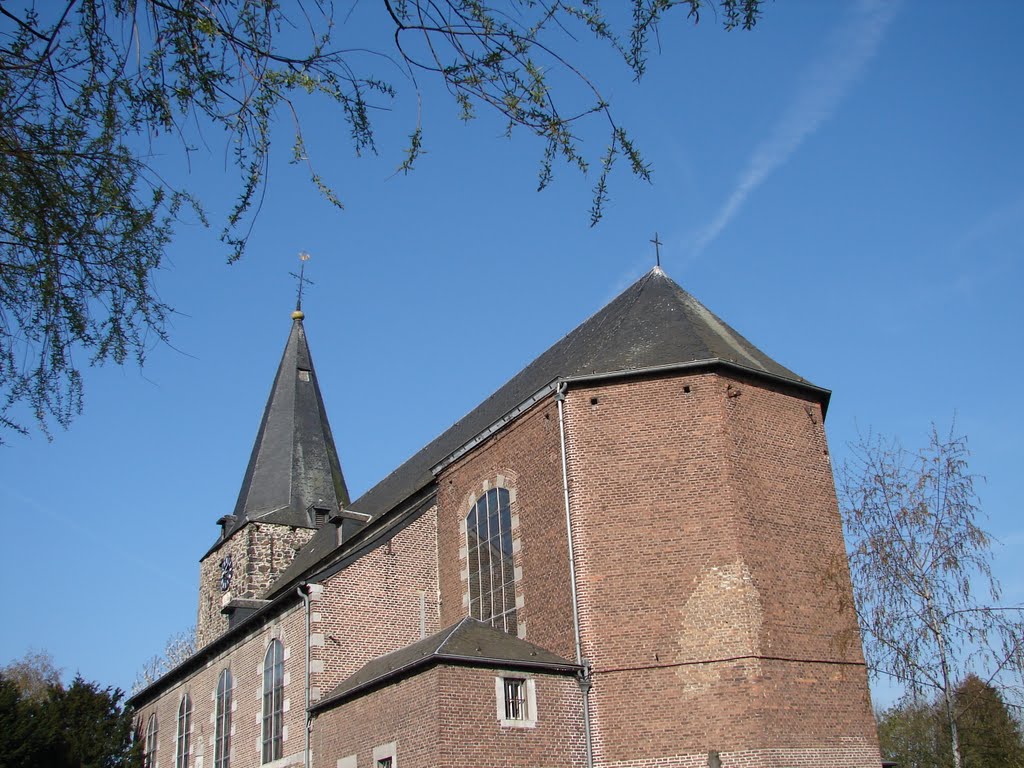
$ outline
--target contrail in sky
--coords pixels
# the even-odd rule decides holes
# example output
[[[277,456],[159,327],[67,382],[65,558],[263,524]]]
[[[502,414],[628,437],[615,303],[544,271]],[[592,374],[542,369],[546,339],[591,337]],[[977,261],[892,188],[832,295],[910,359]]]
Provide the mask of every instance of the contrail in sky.
[[[695,239],[692,254],[697,256],[722,232],[742,206],[748,196],[775,170],[786,162],[805,139],[811,135],[834,113],[847,90],[860,75],[876,51],[882,37],[899,3],[883,0],[860,0],[852,11],[852,18],[830,37],[826,52],[804,75],[795,96],[769,136],[757,146],[735,189],[712,221]]]

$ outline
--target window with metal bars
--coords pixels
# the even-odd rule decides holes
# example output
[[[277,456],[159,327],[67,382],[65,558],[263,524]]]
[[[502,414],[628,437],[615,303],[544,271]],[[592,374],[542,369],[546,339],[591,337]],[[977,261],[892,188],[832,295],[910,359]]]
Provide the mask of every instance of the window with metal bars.
[[[512,633],[517,633],[517,621],[510,504],[510,495],[508,489],[496,488],[488,491],[474,504],[466,518],[469,582],[469,609],[471,617],[484,621],[501,630]]]
[[[230,757],[231,710],[232,704],[232,677],[229,669],[223,669],[219,675],[215,706],[214,768],[229,768]]]
[[[187,768],[190,750],[190,741],[192,706],[190,697],[187,692],[182,698],[179,707],[177,721],[176,768]]]
[[[273,639],[270,644],[265,655],[264,664],[262,723],[262,762],[267,763],[281,758],[283,753],[283,717],[284,657],[283,646],[279,640]]]
[[[526,680],[519,678],[504,678],[504,707],[506,720],[528,720],[529,716],[527,703]]]

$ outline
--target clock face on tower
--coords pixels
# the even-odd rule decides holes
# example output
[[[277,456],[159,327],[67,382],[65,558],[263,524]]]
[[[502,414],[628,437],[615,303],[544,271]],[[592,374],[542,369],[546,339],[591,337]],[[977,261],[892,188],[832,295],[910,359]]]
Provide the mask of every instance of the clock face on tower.
[[[220,587],[222,592],[228,591],[231,585],[232,577],[232,556],[229,554],[220,561],[221,574],[220,577]]]

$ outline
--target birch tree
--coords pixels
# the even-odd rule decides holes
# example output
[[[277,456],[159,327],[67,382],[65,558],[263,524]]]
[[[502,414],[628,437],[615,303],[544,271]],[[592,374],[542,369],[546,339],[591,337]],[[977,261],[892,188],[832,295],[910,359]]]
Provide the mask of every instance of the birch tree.
[[[185,661],[195,653],[196,649],[195,630],[194,626],[173,634],[167,639],[163,653],[152,657],[145,661],[133,682],[130,693],[133,695],[142,690],[172,669]]]
[[[993,538],[981,526],[982,511],[976,489],[979,478],[970,471],[967,438],[952,430],[944,437],[933,424],[926,448],[907,450],[898,441],[870,435],[851,447],[853,456],[838,472],[837,483],[846,536],[855,601],[868,667],[874,676],[889,676],[904,685],[911,697],[920,701],[937,695],[954,768],[963,767],[958,723],[964,713],[957,705],[956,685],[971,673],[1006,690],[1019,685],[1024,657],[1024,630],[1021,607],[1000,604],[1000,587],[991,570]]]

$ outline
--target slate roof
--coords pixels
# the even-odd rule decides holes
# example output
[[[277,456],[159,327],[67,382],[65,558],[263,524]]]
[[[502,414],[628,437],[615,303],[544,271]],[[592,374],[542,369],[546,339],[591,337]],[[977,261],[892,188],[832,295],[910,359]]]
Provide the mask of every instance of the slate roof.
[[[487,399],[350,505],[300,317],[295,318],[268,401],[235,509],[236,521],[228,536],[251,519],[308,527],[307,507],[321,500],[332,512],[342,506],[371,516],[372,522],[339,546],[337,528],[331,523],[318,530],[264,596],[274,600],[256,612],[266,616],[296,597],[289,587],[305,578],[322,581],[417,517],[434,502],[432,468],[556,380],[593,375],[638,372],[680,365],[724,364],[805,389],[826,405],[830,394],[771,359],[667,277],[656,267],[533,361]],[[420,659],[453,658],[462,641],[481,636],[466,620],[455,626],[459,631],[425,655],[439,634],[368,664],[321,702],[352,694],[357,687],[372,684],[372,672],[395,674]],[[501,638],[476,644],[466,657],[509,662],[519,648],[519,662],[527,664],[522,648],[535,649],[543,664],[570,664],[542,649],[481,625]],[[206,655],[229,642],[255,614],[219,637],[131,699],[142,700],[200,663]],[[299,371],[309,371],[309,382],[300,379]]]
[[[592,375],[635,372],[687,364],[725,364],[811,390],[827,404],[828,392],[815,386],[766,355],[667,276],[657,266],[547,350],[483,402],[351,504],[351,509],[376,519],[427,488],[433,481],[432,468],[529,398],[557,380]],[[266,595],[273,596],[320,562],[337,546],[335,534],[325,529],[317,532]]]
[[[426,638],[369,662],[337,686],[311,708],[322,709],[338,703],[365,690],[431,665],[442,663],[478,666],[495,666],[516,669],[534,669],[571,674],[579,670],[579,666],[543,648],[496,629],[485,623],[466,617],[456,624]]]
[[[312,527],[308,511],[312,505],[333,513],[350,501],[327,417],[304,330],[302,312],[296,312],[285,348],[265,409],[234,511],[235,521],[225,533],[225,538],[248,521],[262,521],[307,528]]]
[[[675,283],[656,267],[533,361],[486,400],[352,504],[354,510],[378,516],[433,480],[430,468],[541,389],[559,378],[617,372],[625,372],[702,361],[724,361],[759,373],[809,386],[809,382],[767,356]]]

